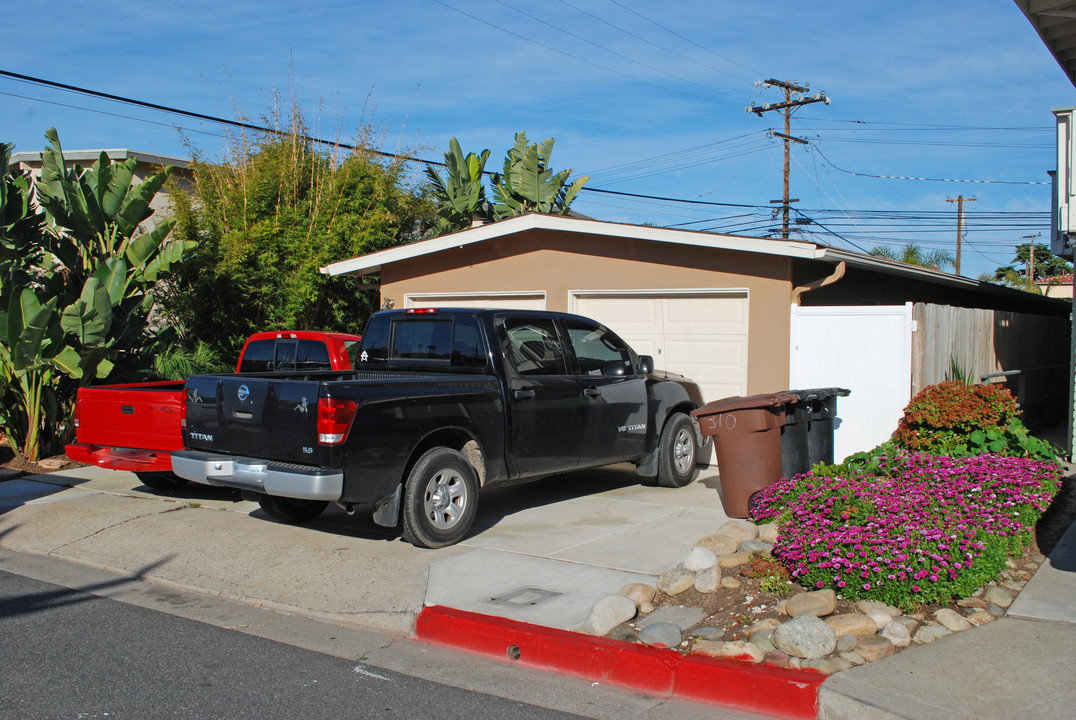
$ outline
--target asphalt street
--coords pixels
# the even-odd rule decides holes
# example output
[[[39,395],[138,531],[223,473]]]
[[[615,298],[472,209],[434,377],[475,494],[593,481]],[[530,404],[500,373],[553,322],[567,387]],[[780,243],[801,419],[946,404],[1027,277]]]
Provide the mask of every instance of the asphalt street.
[[[0,665],[0,718],[152,719],[157,718],[467,718],[491,718],[553,720],[578,716],[434,682],[195,621],[0,571],[0,635],[3,639],[3,661]]]

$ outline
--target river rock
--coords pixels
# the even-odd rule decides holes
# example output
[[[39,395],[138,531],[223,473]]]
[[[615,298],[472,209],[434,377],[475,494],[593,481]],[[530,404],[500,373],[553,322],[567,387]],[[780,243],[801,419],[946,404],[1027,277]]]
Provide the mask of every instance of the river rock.
[[[758,664],[764,660],[765,654],[761,649],[751,642],[739,641],[726,642],[720,650],[718,657],[737,660],[743,662]]]
[[[959,632],[967,630],[974,626],[964,617],[958,613],[948,608],[941,608],[935,614],[935,618],[939,624],[954,632]]]
[[[749,626],[744,630],[744,634],[750,639],[757,632],[765,630],[774,630],[781,622],[774,618],[768,618],[756,622]]]
[[[968,621],[977,626],[984,625],[997,619],[996,617],[984,609],[980,610],[977,610],[967,617]]]
[[[691,653],[715,657],[720,657],[721,648],[725,645],[725,642],[720,640],[701,640],[693,644],[691,649]]]
[[[656,647],[671,648],[678,647],[682,640],[682,633],[680,627],[675,624],[668,622],[659,622],[649,625],[640,631],[639,636],[639,640],[648,645]]]
[[[723,640],[725,631],[723,629],[713,627],[705,626],[694,629],[690,632],[691,636],[705,640]]]
[[[658,578],[657,583],[657,589],[670,596],[674,596],[683,592],[693,587],[695,582],[695,573],[682,567],[678,566],[661,574]]]
[[[888,640],[896,647],[907,647],[911,642],[911,635],[910,631],[905,624],[894,620],[889,623],[881,630],[880,635]]]
[[[693,572],[697,572],[717,565],[717,556],[713,551],[707,548],[696,546],[691,549],[685,557],[682,563],[684,568]]]
[[[989,603],[985,609],[987,612],[996,617],[1000,617],[1005,616],[1006,612],[1004,608],[994,603]]]
[[[981,598],[975,597],[969,597],[967,598],[963,598],[957,601],[957,605],[964,608],[977,609],[985,609],[987,602]]]
[[[838,661],[833,659],[824,658],[822,659],[804,659],[801,664],[801,668],[815,670],[823,673],[827,675],[831,675],[846,668],[841,665]]]
[[[778,626],[773,632],[770,639],[775,647],[791,656],[803,658],[821,658],[832,653],[836,646],[837,636],[833,629],[818,617],[811,615],[800,615]]]
[[[983,595],[983,599],[986,603],[998,605],[1002,608],[1008,608],[1011,604],[1013,600],[1012,594],[1008,591],[1002,588],[994,586],[986,588]]]
[[[927,644],[951,634],[953,632],[941,625],[930,624],[921,626],[914,634],[913,639],[917,644]]]
[[[856,652],[842,652],[839,656],[847,661],[854,666],[859,666],[865,664],[865,659]]]
[[[857,613],[848,613],[826,617],[825,621],[835,632],[838,636],[847,634],[858,636],[874,635],[878,630],[877,623],[869,616]]]
[[[854,649],[858,641],[858,637],[854,635],[842,635],[838,637],[836,648],[836,652],[847,652]]]
[[[892,621],[893,616],[886,612],[878,610],[873,610],[865,614],[874,621],[879,631],[880,630],[887,626]]]
[[[715,558],[715,565],[696,572],[694,586],[697,591],[701,593],[714,593],[720,588],[722,576],[721,570],[716,564],[716,556]]]
[[[598,636],[605,636],[615,627],[633,618],[636,613],[636,607],[634,602],[626,596],[616,593],[602,596],[593,605],[589,616],[582,628],[582,632]]]
[[[742,552],[735,552],[718,556],[718,565],[723,568],[732,568],[744,565],[751,561],[752,557],[750,553]]]
[[[749,639],[749,642],[761,650],[764,655],[776,649],[772,642],[773,629],[763,629],[752,634]]]
[[[910,634],[914,633],[919,626],[920,622],[914,618],[906,616],[902,616],[900,617],[895,617],[893,621],[903,626],[908,632]]]
[[[856,609],[861,613],[870,615],[872,612],[879,611],[887,614],[892,617],[896,617],[902,615],[901,611],[897,608],[879,601],[867,600],[863,600],[855,603]]]
[[[738,552],[745,552],[754,556],[758,556],[768,554],[772,552],[773,548],[771,544],[764,543],[757,540],[745,540],[739,545]]]
[[[737,589],[741,587],[742,583],[740,579],[730,576],[722,576],[720,583],[721,587],[729,589]]]
[[[893,654],[895,650],[894,644],[886,638],[880,635],[871,635],[859,639],[855,648],[855,652],[868,662],[872,662],[883,658]]]
[[[768,666],[775,667],[784,668],[788,667],[789,662],[791,658],[788,654],[778,650],[774,650],[767,654],[764,660],[764,664]]]
[[[758,535],[758,527],[753,523],[746,521],[730,520],[722,525],[715,533],[719,535],[724,535],[735,539],[738,545],[745,540],[750,540],[757,539]]]
[[[652,601],[656,593],[656,588],[645,583],[631,583],[620,588],[619,593],[629,598],[638,606],[644,603],[648,603]]]
[[[732,553],[737,551],[741,540],[722,534],[714,534],[703,538],[696,542],[695,547],[700,547],[708,549],[717,556],[721,556],[727,554]]]
[[[758,526],[759,535],[758,536],[758,540],[771,545],[775,544],[779,530],[778,523],[772,522],[764,525]]]
[[[794,595],[786,600],[784,606],[784,612],[791,617],[796,617],[804,615],[811,615],[817,617],[828,615],[834,612],[836,608],[836,595],[832,589],[823,589]]]

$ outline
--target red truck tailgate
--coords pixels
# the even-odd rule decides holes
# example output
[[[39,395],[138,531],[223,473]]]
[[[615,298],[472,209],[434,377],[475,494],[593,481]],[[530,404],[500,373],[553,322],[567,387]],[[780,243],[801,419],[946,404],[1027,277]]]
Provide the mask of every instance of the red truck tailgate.
[[[181,420],[184,407],[184,381],[153,382],[80,388],[77,401],[77,443],[67,446],[67,454],[71,459],[117,469],[159,471],[170,471],[169,451],[182,449]]]

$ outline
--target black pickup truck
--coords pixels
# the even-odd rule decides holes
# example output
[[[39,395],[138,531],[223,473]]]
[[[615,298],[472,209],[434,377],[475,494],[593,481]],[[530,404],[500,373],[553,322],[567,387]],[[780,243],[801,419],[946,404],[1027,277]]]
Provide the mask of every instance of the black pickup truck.
[[[255,492],[265,513],[282,522],[308,522],[333,501],[352,513],[356,504],[373,504],[375,523],[393,528],[402,522],[402,537],[419,547],[442,547],[462,540],[474,521],[480,487],[631,461],[641,475],[669,488],[691,483],[702,438],[689,412],[703,404],[697,385],[678,375],[653,373],[653,358],[638,355],[609,329],[585,317],[555,312],[460,309],[380,311],[368,320],[354,371],[259,375],[197,375],[187,379],[184,450],[172,454],[172,470],[183,479]]]

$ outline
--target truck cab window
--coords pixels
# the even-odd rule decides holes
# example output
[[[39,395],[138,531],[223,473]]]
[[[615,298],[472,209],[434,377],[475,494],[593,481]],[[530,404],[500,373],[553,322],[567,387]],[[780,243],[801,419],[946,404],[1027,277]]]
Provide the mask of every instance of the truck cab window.
[[[565,322],[580,373],[586,375],[602,374],[604,369],[615,364],[622,364],[625,374],[633,374],[633,370],[631,352],[623,341],[605,328],[570,320]]]
[[[564,351],[552,319],[518,318],[509,318],[504,319],[504,353],[507,361],[520,376],[549,375],[567,375],[567,368]]]

